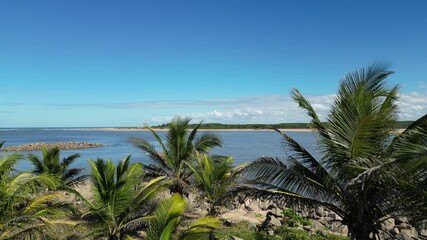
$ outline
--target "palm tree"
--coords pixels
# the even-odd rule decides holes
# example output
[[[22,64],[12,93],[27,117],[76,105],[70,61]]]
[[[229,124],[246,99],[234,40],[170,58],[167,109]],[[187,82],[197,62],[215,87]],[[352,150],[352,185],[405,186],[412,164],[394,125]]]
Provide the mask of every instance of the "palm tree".
[[[179,233],[177,233],[177,229],[182,221],[182,216],[186,208],[186,202],[179,194],[175,194],[168,199],[162,201],[157,208],[152,219],[151,219],[147,234],[147,240],[166,240],[175,239],[180,240],[205,239],[209,239],[212,232],[220,227],[219,221],[215,218],[209,217],[200,218],[191,223],[189,227],[183,230]]]
[[[149,143],[149,141],[139,138],[132,138],[131,140],[134,144],[136,146],[141,149],[154,161],[156,165],[153,170],[157,171],[160,175],[167,176],[172,182],[170,189],[172,193],[186,194],[189,186],[189,177],[191,176],[192,172],[186,167],[185,162],[191,162],[194,157],[195,152],[206,153],[214,147],[222,146],[221,139],[216,135],[209,133],[203,133],[200,137],[196,138],[197,132],[201,124],[201,122],[193,128],[193,130],[188,134],[190,118],[180,118],[178,117],[168,124],[168,131],[166,135],[166,141],[163,141],[161,138],[151,127],[147,126],[147,128],[152,134],[160,145],[162,152],[158,152],[155,146]]]
[[[77,222],[73,221],[68,218],[64,218],[64,213],[68,213],[71,216],[77,213],[63,194],[58,192],[47,191],[44,189],[53,189],[59,186],[60,180],[54,176],[46,174],[36,175],[26,172],[19,173],[13,170],[18,161],[22,159],[21,155],[13,154],[15,155],[4,156],[0,161],[0,239],[44,239],[53,234],[58,229],[64,230],[60,227],[66,225],[76,226]]]
[[[148,216],[153,207],[153,200],[163,189],[167,183],[164,181],[165,177],[160,177],[152,180],[146,184],[142,184],[141,181],[143,174],[142,164],[138,163],[130,164],[130,155],[119,162],[117,166],[110,160],[105,161],[101,159],[88,161],[91,167],[91,176],[93,184],[93,200],[89,200],[80,195],[76,190],[75,192],[89,207],[88,212],[84,214],[84,218],[93,220],[100,225],[101,231],[95,232],[93,237],[107,236],[110,239],[124,239],[126,235],[133,231],[141,228],[149,218]]]
[[[212,216],[216,216],[218,212],[218,207],[224,204],[224,201],[232,197],[231,187],[234,186],[236,178],[241,169],[243,169],[244,165],[234,168],[233,167],[233,157],[215,156],[210,157],[204,154],[202,156],[198,155],[196,161],[192,163],[187,163],[188,167],[192,170],[196,187],[209,205],[208,214]]]
[[[38,174],[52,174],[58,176],[62,181],[64,185],[70,185],[75,183],[83,179],[85,177],[76,178],[82,170],[82,168],[70,168],[70,165],[81,155],[77,154],[74,154],[65,158],[60,161],[60,149],[57,147],[47,149],[45,148],[42,149],[42,158],[33,154],[29,154],[28,159],[34,167],[33,173]]]
[[[394,127],[397,120],[398,111],[397,99],[398,87],[387,87],[385,80],[391,73],[385,65],[375,64],[374,65],[346,75],[341,82],[326,122],[322,122],[310,103],[296,90],[292,90],[292,97],[308,114],[311,119],[311,127],[317,131],[318,147],[321,157],[317,159],[301,145],[285,133],[282,133],[285,147],[290,150],[286,163],[269,157],[264,157],[250,164],[246,169],[244,175],[249,179],[248,183],[255,187],[259,196],[269,196],[275,199],[292,199],[312,204],[319,204],[333,211],[342,218],[342,222],[347,225],[352,239],[363,240],[373,238],[380,230],[380,223],[388,218],[403,215],[410,217],[426,218],[427,193],[426,189],[427,169],[427,114],[420,118],[401,133],[396,133]]]

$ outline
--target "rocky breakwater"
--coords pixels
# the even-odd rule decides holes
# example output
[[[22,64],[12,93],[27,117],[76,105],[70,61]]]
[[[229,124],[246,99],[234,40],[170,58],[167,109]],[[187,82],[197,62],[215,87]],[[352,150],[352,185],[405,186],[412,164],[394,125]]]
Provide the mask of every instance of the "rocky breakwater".
[[[76,149],[93,148],[102,147],[105,145],[96,143],[80,142],[59,142],[57,143],[40,143],[26,144],[15,146],[11,146],[2,148],[1,150],[6,151],[27,151],[40,150],[44,148],[48,149],[50,148],[57,147],[60,149]]]

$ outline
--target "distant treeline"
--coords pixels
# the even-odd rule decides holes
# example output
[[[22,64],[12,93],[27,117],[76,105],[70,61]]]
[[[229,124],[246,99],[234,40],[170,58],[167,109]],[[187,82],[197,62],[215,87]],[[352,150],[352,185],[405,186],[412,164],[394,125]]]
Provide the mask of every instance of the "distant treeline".
[[[311,124],[307,123],[289,123],[267,124],[233,124],[211,123],[202,123],[202,124],[199,129],[270,129],[274,128],[285,129],[290,129],[309,128]],[[406,128],[410,123],[411,125],[412,121],[398,121],[395,125],[396,130],[397,129],[401,129]],[[162,125],[152,126],[154,128],[160,128],[160,129],[169,127],[168,126],[168,124],[160,124]],[[192,124],[191,123],[190,128],[194,128],[197,124]]]

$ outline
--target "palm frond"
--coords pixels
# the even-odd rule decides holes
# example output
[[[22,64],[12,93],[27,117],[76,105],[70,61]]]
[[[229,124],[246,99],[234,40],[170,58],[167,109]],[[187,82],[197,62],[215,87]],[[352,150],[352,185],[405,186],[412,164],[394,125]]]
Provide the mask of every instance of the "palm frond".
[[[210,234],[215,230],[220,228],[221,226],[220,222],[217,218],[209,217],[203,217],[205,218],[200,218],[191,223],[191,224],[186,230],[182,231],[179,237],[177,238],[180,240],[205,239],[209,239]]]
[[[202,153],[206,153],[211,149],[215,147],[222,147],[222,141],[220,137],[214,134],[210,133],[203,133],[199,138],[195,139],[194,145],[194,149],[199,152]]]
[[[159,205],[154,213],[154,217],[150,223],[147,233],[147,240],[170,240],[171,236],[175,231],[180,218],[182,215],[186,207],[186,202],[182,197],[176,194],[170,198],[162,201]]]
[[[297,102],[300,108],[305,109],[308,115],[311,119],[311,123],[316,130],[318,131],[320,135],[327,139],[328,138],[328,134],[325,127],[318,116],[314,109],[310,103],[297,89],[293,89],[291,92],[291,96],[295,102]]]
[[[13,155],[4,156],[1,160],[0,158],[0,179],[7,175],[11,172],[13,168],[18,162],[18,161],[22,159],[22,155],[17,154],[13,154]]]
[[[70,166],[75,160],[81,156],[80,154],[74,154],[72,155],[71,155],[67,157],[62,160],[61,165],[65,167],[66,168]]]
[[[139,138],[131,138],[130,141],[137,147],[144,151],[149,157],[152,160],[162,168],[169,168],[169,165],[167,164],[166,157],[167,151],[162,154],[156,151],[155,146],[150,144],[149,142],[143,139]]]

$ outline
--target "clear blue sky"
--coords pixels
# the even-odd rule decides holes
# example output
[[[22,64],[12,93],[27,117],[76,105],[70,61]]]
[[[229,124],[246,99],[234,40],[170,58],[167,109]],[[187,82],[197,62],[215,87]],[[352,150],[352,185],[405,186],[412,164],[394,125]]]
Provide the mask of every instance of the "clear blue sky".
[[[154,124],[163,123],[175,115],[182,115],[209,122],[280,122],[307,121],[289,100],[289,90],[295,87],[311,98],[321,111],[325,112],[342,74],[377,61],[387,61],[397,73],[389,79],[392,84],[400,83],[402,87],[402,119],[414,119],[427,112],[427,1],[248,1],[108,1],[82,0],[22,1],[0,1],[0,127],[121,126],[139,126],[145,123]]]

